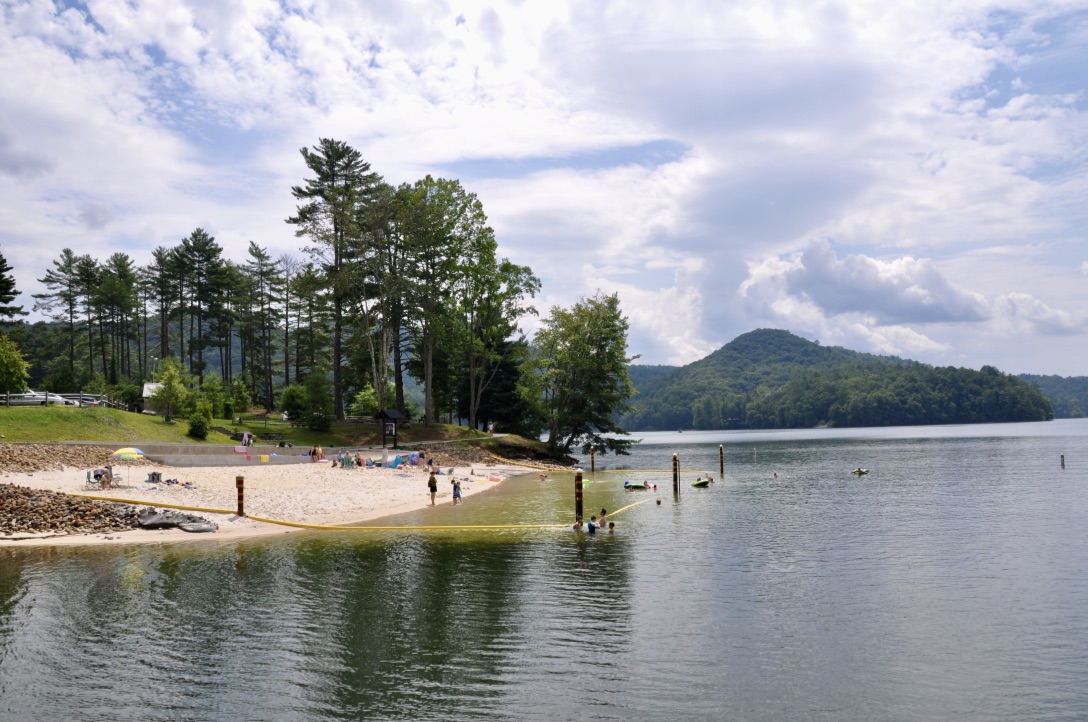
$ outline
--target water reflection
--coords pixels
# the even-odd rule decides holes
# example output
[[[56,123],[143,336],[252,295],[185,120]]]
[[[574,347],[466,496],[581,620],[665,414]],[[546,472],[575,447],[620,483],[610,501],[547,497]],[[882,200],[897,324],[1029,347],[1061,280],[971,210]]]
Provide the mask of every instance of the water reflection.
[[[365,715],[413,719],[440,708],[453,718],[501,712],[511,686],[552,666],[559,673],[590,644],[602,655],[620,654],[628,636],[612,622],[631,614],[627,545],[614,539],[577,539],[567,532],[539,534],[535,539],[511,541],[415,536],[316,535],[279,541],[261,540],[223,546],[139,547],[4,555],[4,649],[33,650],[22,665],[0,664],[4,688],[20,688],[18,698],[4,696],[8,711],[31,720],[40,709],[115,710],[119,719],[188,715],[198,709],[215,709],[224,718],[274,718],[355,719]],[[532,694],[534,704],[552,704],[549,689]],[[60,679],[81,679],[79,686],[55,684]],[[140,681],[118,689],[117,679]]]

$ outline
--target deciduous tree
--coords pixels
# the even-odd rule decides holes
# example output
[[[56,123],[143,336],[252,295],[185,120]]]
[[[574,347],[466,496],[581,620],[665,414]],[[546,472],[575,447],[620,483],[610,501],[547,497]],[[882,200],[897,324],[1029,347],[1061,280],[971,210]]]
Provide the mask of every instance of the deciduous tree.
[[[593,298],[580,300],[570,310],[554,307],[535,338],[539,354],[535,362],[542,394],[542,406],[547,418],[549,451],[555,455],[568,454],[577,444],[585,454],[592,448],[598,451],[624,454],[635,441],[606,435],[622,435],[626,433],[616,422],[616,417],[630,409],[628,401],[635,393],[628,376],[627,367],[634,359],[627,356],[627,319],[622,315],[617,294],[604,295],[599,292]]]

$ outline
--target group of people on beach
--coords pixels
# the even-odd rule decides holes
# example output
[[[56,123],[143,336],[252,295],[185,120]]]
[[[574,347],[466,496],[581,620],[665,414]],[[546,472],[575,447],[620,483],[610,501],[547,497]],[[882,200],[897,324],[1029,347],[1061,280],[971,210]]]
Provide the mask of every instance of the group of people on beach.
[[[367,456],[363,456],[359,451],[353,453],[349,450],[339,452],[331,461],[333,468],[351,469],[356,468],[373,468],[377,466],[391,468],[394,464],[399,462],[400,457],[391,460],[388,446],[383,446],[381,456],[381,462],[379,463]],[[421,467],[433,472],[435,468],[435,460],[433,456],[429,456],[427,450],[415,451],[408,455],[407,466]],[[311,462],[326,461],[326,452],[320,445],[316,444],[307,452]]]

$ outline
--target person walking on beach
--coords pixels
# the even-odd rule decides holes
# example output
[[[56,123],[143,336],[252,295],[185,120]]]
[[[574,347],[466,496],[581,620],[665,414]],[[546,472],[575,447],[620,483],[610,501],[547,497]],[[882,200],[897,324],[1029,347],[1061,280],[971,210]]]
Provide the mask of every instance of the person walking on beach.
[[[435,505],[435,499],[437,491],[437,480],[435,475],[433,472],[429,475],[428,484],[428,488],[430,493],[431,501],[431,506]]]
[[[385,445],[383,445],[382,454],[382,464],[383,468],[388,467],[389,463],[389,456],[388,447]]]

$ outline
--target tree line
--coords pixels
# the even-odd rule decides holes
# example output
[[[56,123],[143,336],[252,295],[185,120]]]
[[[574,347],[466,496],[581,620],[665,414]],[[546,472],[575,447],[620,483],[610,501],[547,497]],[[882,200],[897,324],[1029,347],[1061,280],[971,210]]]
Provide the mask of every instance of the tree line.
[[[286,253],[274,259],[266,247],[250,240],[244,262],[227,260],[221,243],[200,227],[174,245],[157,247],[144,267],[120,251],[103,260],[64,248],[39,280],[47,290],[34,296],[34,309],[48,316],[50,322],[16,323],[23,310],[6,314],[9,334],[27,363],[26,381],[54,392],[113,393],[133,405],[140,403],[143,382],[165,375],[196,395],[175,402],[189,412],[201,405],[210,416],[252,405],[289,412],[320,428],[351,413],[369,414],[386,407],[431,424],[444,416],[480,429],[493,422],[508,430],[534,435],[546,430],[557,453],[585,442],[603,448],[623,444],[603,435],[619,430],[614,418],[632,391],[626,377],[626,323],[615,295],[582,299],[571,309],[553,308],[534,347],[519,330],[519,321],[538,312],[531,304],[541,284],[530,268],[497,256],[497,243],[479,199],[458,181],[428,176],[413,183],[389,184],[348,143],[323,138],[314,147],[300,149],[307,176],[292,191],[298,207],[286,220],[302,243],[303,259]],[[0,271],[0,322],[16,292],[7,271]],[[405,376],[416,379],[423,390],[421,408],[411,408],[405,396]],[[588,361],[565,350],[587,334],[597,340]],[[578,397],[592,402],[592,412],[576,409]],[[587,364],[598,364],[597,373],[586,373]]]
[[[1052,404],[1055,417],[1060,418],[1082,418],[1088,415],[1088,376],[1063,377],[1055,375],[1018,374],[1018,378],[1037,387],[1045,394]]]

